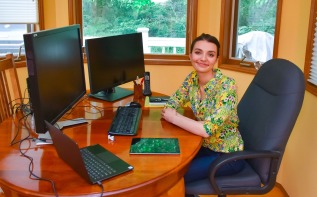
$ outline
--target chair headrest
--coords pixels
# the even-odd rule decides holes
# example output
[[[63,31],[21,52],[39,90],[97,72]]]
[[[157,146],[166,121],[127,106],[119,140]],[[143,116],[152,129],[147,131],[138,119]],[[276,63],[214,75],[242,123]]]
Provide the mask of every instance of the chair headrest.
[[[305,82],[303,73],[296,65],[289,61],[284,59],[271,59],[263,64],[263,65],[259,70],[255,76],[253,82],[260,86],[262,88],[268,91],[273,94],[277,95],[286,94],[291,94],[296,92],[300,89],[301,90],[302,88],[298,88],[298,86],[305,86]]]

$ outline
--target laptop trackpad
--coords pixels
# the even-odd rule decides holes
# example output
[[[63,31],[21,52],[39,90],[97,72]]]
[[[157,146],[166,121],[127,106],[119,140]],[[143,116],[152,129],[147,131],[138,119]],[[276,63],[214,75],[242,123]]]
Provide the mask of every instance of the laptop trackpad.
[[[109,164],[110,163],[114,161],[117,161],[118,159],[117,155],[116,157],[113,153],[111,153],[107,150],[98,144],[94,145],[87,147],[89,150],[90,151],[98,157],[104,161]]]

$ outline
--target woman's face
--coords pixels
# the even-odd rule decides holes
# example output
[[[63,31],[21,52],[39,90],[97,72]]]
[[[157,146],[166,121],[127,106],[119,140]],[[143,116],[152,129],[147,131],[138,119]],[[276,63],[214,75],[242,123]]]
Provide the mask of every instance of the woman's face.
[[[217,46],[213,43],[208,42],[204,40],[200,40],[202,41],[197,41],[194,46],[192,52],[189,56],[192,64],[194,68],[197,72],[204,73],[212,72],[214,65],[217,61],[218,60],[217,55],[218,51],[217,50]]]

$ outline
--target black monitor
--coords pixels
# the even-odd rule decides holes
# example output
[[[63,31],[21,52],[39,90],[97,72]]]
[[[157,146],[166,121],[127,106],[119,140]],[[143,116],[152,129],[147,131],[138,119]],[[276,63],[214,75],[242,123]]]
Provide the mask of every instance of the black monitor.
[[[30,99],[31,107],[34,117],[35,130],[39,135],[47,132],[44,120],[54,124],[84,96],[86,92],[84,73],[84,69],[82,49],[79,24],[70,26],[26,34],[24,34],[24,40],[27,62],[28,76],[27,83]]]
[[[134,80],[138,77],[140,78],[144,76],[145,69],[142,36],[141,32],[121,35],[88,39],[85,42],[85,46],[87,57],[89,75],[90,89],[90,96],[108,101],[114,101],[133,94],[133,90],[116,87],[120,85]]]

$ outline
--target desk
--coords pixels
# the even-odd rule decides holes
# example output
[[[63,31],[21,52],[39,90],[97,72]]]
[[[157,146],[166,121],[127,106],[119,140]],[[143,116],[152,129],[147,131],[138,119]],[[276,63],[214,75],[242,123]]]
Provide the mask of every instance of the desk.
[[[62,131],[76,141],[80,147],[86,146],[98,143],[130,164],[134,166],[134,170],[112,178],[102,182],[104,187],[104,196],[142,196],[146,197],[153,196],[184,196],[183,176],[187,169],[189,163],[200,148],[202,141],[201,137],[196,136],[188,132],[161,119],[161,108],[149,108],[143,107],[142,116],[137,137],[175,137],[179,139],[181,155],[130,155],[129,150],[132,136],[115,136],[114,142],[108,140],[106,131],[109,127],[117,106],[125,105],[133,100],[132,95],[116,102],[111,103],[87,97],[78,104],[71,113],[64,115],[69,119],[83,117],[89,120],[89,124],[84,124],[71,127],[65,127]],[[51,184],[46,181],[31,180],[29,170],[28,172],[30,162],[27,158],[20,156],[19,147],[19,143],[10,147],[10,143],[13,139],[17,131],[18,115],[5,121],[0,125],[0,186],[7,196],[54,196],[53,190]],[[90,185],[58,157],[53,145],[36,146],[32,140],[28,140],[23,142],[21,146],[27,155],[33,158],[33,173],[40,177],[54,181],[57,192],[59,196],[100,196],[101,188],[97,185]],[[21,139],[28,134],[28,129],[21,128],[17,140]],[[185,109],[184,114],[189,117],[193,117],[192,111]],[[144,105],[144,98],[138,101]],[[98,108],[92,106],[98,106]]]

